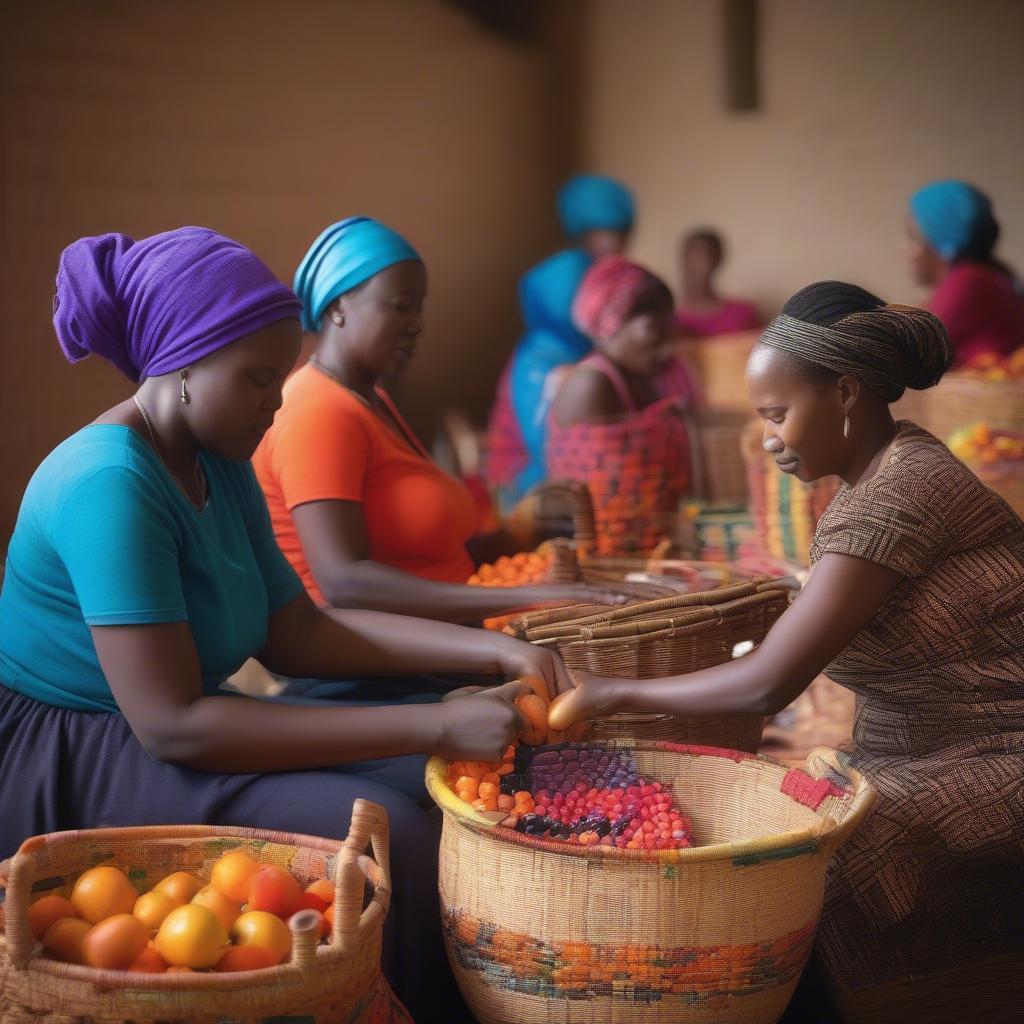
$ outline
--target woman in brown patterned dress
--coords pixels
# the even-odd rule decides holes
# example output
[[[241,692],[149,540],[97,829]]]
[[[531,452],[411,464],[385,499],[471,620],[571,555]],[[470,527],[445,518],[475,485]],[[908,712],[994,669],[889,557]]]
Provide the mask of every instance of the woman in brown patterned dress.
[[[911,422],[895,422],[888,407],[908,388],[935,385],[953,360],[942,322],[920,309],[890,306],[856,286],[824,281],[797,292],[766,330],[747,367],[749,396],[764,422],[764,446],[782,470],[806,481],[837,473],[845,483],[820,521],[810,550],[814,569],[802,593],[754,653],[735,662],[684,676],[639,682],[578,674],[578,686],[552,705],[553,724],[622,711],[707,715],[778,712],[823,671],[856,693],[857,710],[849,758],[879,792],[873,811],[831,864],[816,959],[845,1021],[990,1023],[1021,1019],[1024,969],[1024,522],[934,437]]]

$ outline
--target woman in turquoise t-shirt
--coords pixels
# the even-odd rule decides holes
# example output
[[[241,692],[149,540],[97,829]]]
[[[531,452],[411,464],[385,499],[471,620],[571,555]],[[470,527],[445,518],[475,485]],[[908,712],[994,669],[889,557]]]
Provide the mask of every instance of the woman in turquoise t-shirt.
[[[560,661],[538,649],[486,631],[371,612],[319,612],[276,545],[263,499],[248,460],[281,403],[281,388],[300,351],[299,302],[249,250],[207,229],[185,228],[138,241],[114,234],[79,240],[63,252],[53,322],[69,360],[99,353],[141,383],[136,394],[66,440],[44,460],[27,488],[8,554],[0,611],[0,858],[32,834],[83,827],[206,822],[338,836],[346,835],[353,798],[366,796],[389,809],[393,841],[394,901],[386,937],[385,970],[409,1008],[438,1010],[455,992],[443,960],[437,909],[435,825],[417,801],[425,753],[476,759],[498,758],[522,724],[511,701],[523,684],[432,705],[362,707],[292,706],[228,694],[217,687],[251,655],[281,674],[300,677],[399,676],[427,672],[545,675],[553,691],[568,683]],[[398,942],[416,935],[417,957],[398,957]],[[380,680],[380,700],[388,700],[389,682]]]

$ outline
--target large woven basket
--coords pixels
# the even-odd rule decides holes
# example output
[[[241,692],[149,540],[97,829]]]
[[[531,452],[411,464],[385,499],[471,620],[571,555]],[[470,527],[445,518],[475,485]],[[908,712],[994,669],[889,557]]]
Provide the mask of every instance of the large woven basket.
[[[0,933],[0,1023],[10,1024],[269,1024],[273,1021],[314,1021],[318,1024],[408,1024],[410,1019],[380,973],[381,935],[391,896],[387,814],[381,806],[359,799],[354,804],[350,832],[345,841],[233,827],[177,826],[87,830],[48,834],[27,840],[10,863],[5,902],[5,933]],[[292,960],[275,968],[233,973],[143,974],[95,969],[44,958],[30,932],[26,909],[39,894],[68,895],[78,874],[100,863],[118,865],[143,892],[171,872],[182,870],[208,877],[213,862],[226,850],[242,847],[260,861],[284,867],[304,883],[326,876],[336,880],[334,929],[329,944],[319,946],[319,932],[296,932],[294,917]],[[364,910],[364,889],[367,883],[374,889],[372,898]],[[371,842],[373,859],[363,853]]]
[[[445,784],[447,763],[434,757],[427,767],[427,786],[444,813],[440,858],[440,893],[449,959],[465,1000],[481,1024],[597,1024],[601,1022],[648,1024],[773,1024],[785,1010],[811,949],[823,901],[825,873],[831,856],[865,816],[875,796],[871,787],[832,750],[812,751],[803,769],[792,769],[759,755],[661,743],[614,741],[599,745],[610,751],[630,751],[640,775],[669,784],[676,802],[693,820],[696,848],[664,851],[623,850],[535,840],[499,826],[458,799]],[[582,744],[555,746],[561,757],[575,756]]]
[[[982,419],[993,429],[1017,431],[1024,430],[1024,380],[993,380],[968,374],[955,372],[946,375],[935,387],[919,393],[909,392],[893,408],[894,415],[917,423],[944,441],[960,427]]]
[[[695,469],[694,476],[700,496],[713,506],[730,506],[741,505],[746,501],[747,491],[746,469],[741,448],[741,437],[749,418],[749,413],[729,408],[707,408],[696,411],[695,418],[697,444],[693,454]]]
[[[733,409],[749,414],[749,404],[746,397],[745,374],[747,360],[762,331],[756,330],[704,338],[686,339],[679,344],[679,353],[698,373],[703,401],[713,407]]]
[[[607,676],[642,679],[684,674],[731,661],[739,644],[758,645],[789,604],[791,590],[777,582],[757,579],[706,592],[673,596],[616,608],[567,608],[526,614],[510,624],[513,632],[525,640],[556,649],[568,667]],[[589,723],[588,735],[593,738],[637,738],[712,745],[755,752],[759,747],[764,722],[763,716],[735,716],[719,718],[686,718],[682,716],[623,714]]]

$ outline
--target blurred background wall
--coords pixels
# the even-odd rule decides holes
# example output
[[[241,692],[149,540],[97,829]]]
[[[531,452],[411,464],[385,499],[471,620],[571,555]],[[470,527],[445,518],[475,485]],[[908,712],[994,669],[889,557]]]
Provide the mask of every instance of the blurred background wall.
[[[131,392],[127,381],[97,359],[72,369],[60,355],[49,319],[58,251],[73,238],[114,229],[140,236],[188,223],[206,224],[249,244],[287,281],[309,242],[330,221],[357,212],[379,217],[406,234],[428,261],[431,281],[427,333],[400,395],[415,426],[427,436],[445,405],[457,404],[482,423],[498,372],[518,333],[514,288],[521,271],[560,243],[552,199],[559,180],[576,169],[621,175],[635,190],[641,215],[632,253],[674,279],[674,248],[680,232],[698,223],[720,227],[731,245],[724,285],[759,299],[767,312],[803,283],[826,276],[848,277],[894,299],[917,299],[901,263],[903,209],[910,191],[933,176],[965,176],[991,193],[1004,226],[1003,256],[1024,267],[1024,145],[1022,141],[1024,5],[1014,0],[763,0],[759,3],[761,110],[729,114],[723,100],[722,0],[479,0],[215,0],[76,2],[72,0],[3,0],[0,4],[0,343],[2,354],[0,542],[6,539],[31,470],[58,441]],[[501,14],[503,7],[519,30],[500,34],[469,13]]]

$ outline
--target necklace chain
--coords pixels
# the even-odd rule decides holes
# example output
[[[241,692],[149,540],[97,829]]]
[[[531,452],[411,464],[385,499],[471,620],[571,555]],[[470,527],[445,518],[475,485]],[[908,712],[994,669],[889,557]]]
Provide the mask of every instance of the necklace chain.
[[[373,402],[368,399],[362,394],[347,384],[333,371],[315,357],[311,355],[309,362],[317,369],[347,391],[353,395],[370,409],[376,411]]]
[[[138,409],[148,431],[153,448],[161,464],[168,473],[174,478],[174,475],[164,458],[153,427],[147,412],[137,394],[134,394],[133,400]],[[207,496],[205,481],[200,469],[198,457],[196,458],[193,465],[197,487],[200,495],[200,505],[205,503]]]

